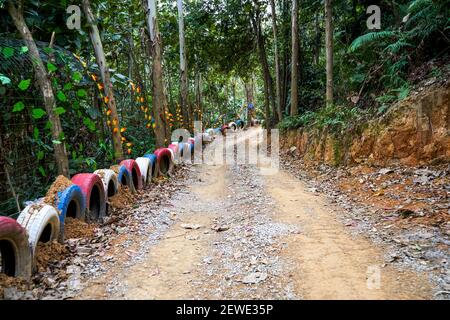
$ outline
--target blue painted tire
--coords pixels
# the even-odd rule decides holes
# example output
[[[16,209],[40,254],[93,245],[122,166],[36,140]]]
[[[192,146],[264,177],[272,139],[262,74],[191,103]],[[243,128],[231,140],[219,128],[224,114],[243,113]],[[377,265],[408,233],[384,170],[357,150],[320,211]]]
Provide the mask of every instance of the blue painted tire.
[[[58,196],[59,200],[56,204],[59,212],[60,230],[59,240],[62,244],[64,240],[64,228],[66,216],[69,214],[69,218],[70,217],[82,220],[85,218],[86,200],[84,195],[81,189],[78,185],[72,185],[61,192],[58,192]]]
[[[119,185],[123,185],[129,188],[129,190],[133,193],[135,192],[134,183],[133,185],[132,176],[131,172],[123,165],[119,167],[118,179]]]
[[[145,154],[143,157],[150,159],[150,164],[152,172],[152,177],[157,177],[158,172],[156,166],[157,160],[157,156],[154,154]]]

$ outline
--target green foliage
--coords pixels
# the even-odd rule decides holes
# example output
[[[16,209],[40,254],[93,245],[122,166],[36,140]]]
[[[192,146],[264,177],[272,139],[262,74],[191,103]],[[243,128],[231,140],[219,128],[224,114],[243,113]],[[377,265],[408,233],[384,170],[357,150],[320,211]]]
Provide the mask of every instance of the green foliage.
[[[32,80],[28,79],[26,80],[21,80],[18,86],[19,89],[23,91],[27,90],[29,88],[31,81]]]

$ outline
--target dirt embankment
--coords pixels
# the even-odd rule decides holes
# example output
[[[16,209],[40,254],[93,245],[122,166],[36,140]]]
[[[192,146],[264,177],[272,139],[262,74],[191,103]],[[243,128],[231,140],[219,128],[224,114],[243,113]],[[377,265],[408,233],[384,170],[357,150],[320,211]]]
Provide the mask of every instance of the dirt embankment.
[[[406,99],[401,101],[395,105],[384,115],[368,122],[359,124],[357,128],[340,136],[333,135],[324,130],[318,130],[301,128],[289,131],[281,136],[281,147],[296,154],[306,162],[320,162],[332,165],[365,164],[379,166],[402,164],[412,166],[450,162],[450,81],[448,80],[443,84],[419,88],[420,92],[416,92]]]

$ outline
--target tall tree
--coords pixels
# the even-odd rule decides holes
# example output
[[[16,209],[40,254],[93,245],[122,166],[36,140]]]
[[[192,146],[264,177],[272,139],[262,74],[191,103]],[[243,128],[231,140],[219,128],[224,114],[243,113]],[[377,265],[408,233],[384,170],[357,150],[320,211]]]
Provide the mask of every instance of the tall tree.
[[[145,5],[149,37],[149,47],[151,52],[152,58],[153,102],[155,125],[156,147],[163,147],[169,138],[167,129],[165,113],[167,109],[167,101],[164,92],[162,60],[162,47],[156,12],[156,0],[144,0]]]
[[[86,16],[89,27],[89,33],[92,44],[93,45],[97,63],[99,67],[107,98],[107,104],[110,111],[111,130],[115,159],[119,160],[123,159],[123,153],[119,121],[113,87],[111,80],[109,69],[105,56],[104,50],[96,20],[93,14],[90,2],[89,0],[82,0],[83,10]]]
[[[327,104],[333,104],[333,31],[332,8],[332,0],[325,0],[325,27],[326,49],[326,98]]]
[[[51,83],[35,42],[31,33],[25,21],[23,14],[23,0],[13,1],[9,0],[7,4],[8,11],[16,27],[27,46],[29,50],[29,54],[33,63],[36,78],[44,100],[44,104],[50,121],[52,125],[51,128],[53,142],[54,152],[58,170],[58,174],[69,177],[69,168],[67,154],[64,141],[62,141],[64,136],[59,116],[55,112],[56,102]]]
[[[294,116],[298,114],[298,76],[299,54],[298,49],[299,45],[298,26],[298,0],[293,0],[292,3],[292,29],[291,27],[292,33],[292,44],[291,75],[291,106],[290,115]]]
[[[183,114],[184,120],[184,126],[188,129],[192,127],[192,123],[193,119],[192,114],[192,107],[189,102],[188,81],[188,75],[186,54],[185,45],[184,19],[183,14],[184,14],[183,5],[183,0],[177,0],[178,12],[179,34],[180,56],[180,77],[181,83],[180,98],[180,102]]]
[[[275,64],[276,86],[276,107],[279,121],[283,120],[282,119],[281,102],[281,95],[280,66],[278,50],[278,37],[276,11],[275,0],[270,0],[272,16],[272,25],[274,41],[274,56]]]
[[[254,0],[255,10],[251,18],[252,18],[253,27],[256,35],[256,43],[258,48],[258,52],[259,58],[263,73],[264,83],[264,97],[265,115],[266,129],[270,129],[272,124],[271,119],[270,104],[272,104],[272,109],[274,112],[275,123],[278,118],[275,105],[273,87],[273,81],[270,72],[265,46],[265,39],[262,31],[261,14],[260,5],[258,0]]]

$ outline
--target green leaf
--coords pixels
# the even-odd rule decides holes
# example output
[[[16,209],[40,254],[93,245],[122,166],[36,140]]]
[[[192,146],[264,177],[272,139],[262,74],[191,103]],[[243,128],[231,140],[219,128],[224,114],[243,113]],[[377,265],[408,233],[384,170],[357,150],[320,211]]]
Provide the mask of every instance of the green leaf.
[[[82,77],[82,74],[81,73],[77,71],[77,72],[74,73],[72,77],[73,79],[74,80],[78,82],[81,81]]]
[[[67,91],[67,90],[71,90],[73,86],[71,83],[66,83],[63,88],[63,89]]]
[[[95,128],[95,123],[90,119],[85,117],[84,119],[83,117],[83,123],[87,126],[90,131],[95,131],[96,127]]]
[[[35,108],[33,109],[32,110],[32,117],[35,119],[39,119],[43,117],[46,113],[43,109],[39,108]]]
[[[49,62],[47,62],[47,68],[49,72],[53,72],[57,70],[57,67],[53,64]]]
[[[23,53],[27,53],[29,50],[27,46],[23,46],[20,48],[20,52]]]
[[[18,86],[22,91],[25,91],[30,86],[31,80],[32,79],[27,79],[25,80],[21,80]]]
[[[87,93],[85,89],[79,89],[77,92],[77,96],[80,97],[84,97],[88,94]]]
[[[57,94],[58,101],[59,100],[63,102],[67,101],[67,97],[66,96],[62,91],[58,91]]]
[[[39,132],[38,128],[35,127],[33,130],[33,136],[35,140],[38,140],[39,138]]]
[[[13,56],[14,54],[14,49],[10,47],[4,47],[2,52],[4,57],[7,59]]]
[[[43,159],[44,157],[44,150],[43,152],[42,150],[38,152],[37,155],[37,160],[39,161]]]
[[[42,176],[46,177],[46,173],[43,167],[41,165],[38,169]]]
[[[2,74],[0,74],[0,80],[2,84],[2,85],[6,85],[11,83],[11,82],[10,78]]]
[[[60,115],[66,112],[66,110],[62,107],[58,107],[54,109],[55,113],[58,115]]]
[[[61,141],[57,140],[52,140],[53,145],[54,144],[58,144],[58,145],[62,143]]]
[[[20,101],[15,104],[14,104],[12,112],[18,112],[22,111],[25,107],[24,103],[21,101]]]

